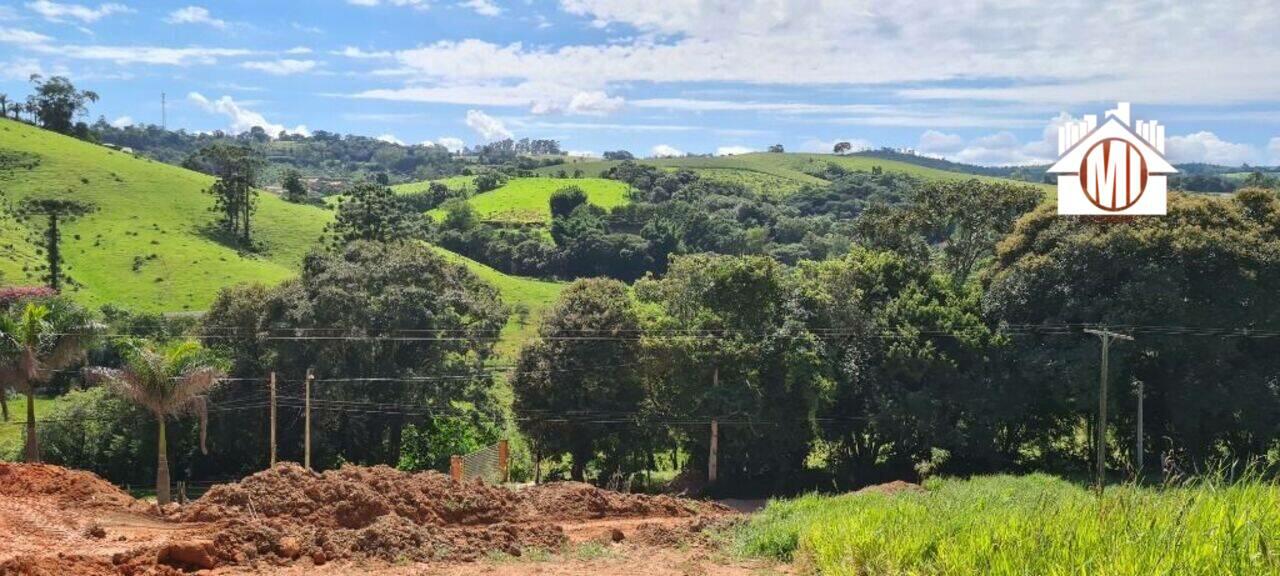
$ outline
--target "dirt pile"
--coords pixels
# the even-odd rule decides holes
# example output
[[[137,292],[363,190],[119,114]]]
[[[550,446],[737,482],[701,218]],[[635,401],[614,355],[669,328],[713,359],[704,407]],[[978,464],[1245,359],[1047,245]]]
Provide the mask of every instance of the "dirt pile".
[[[857,490],[856,493],[861,494],[879,494],[892,495],[902,493],[921,493],[926,492],[924,488],[918,484],[913,483],[900,480],[897,480],[886,483],[867,486]]]
[[[717,515],[729,513],[730,509],[720,504],[686,499],[663,495],[628,494],[608,491],[581,482],[557,482],[527,488],[519,492],[525,512],[529,517],[557,520],[581,520],[611,517],[684,517],[704,515]]]
[[[13,497],[47,499],[79,507],[127,509],[133,511],[144,511],[151,508],[91,472],[67,469],[59,466],[44,464],[0,463],[0,496]]]

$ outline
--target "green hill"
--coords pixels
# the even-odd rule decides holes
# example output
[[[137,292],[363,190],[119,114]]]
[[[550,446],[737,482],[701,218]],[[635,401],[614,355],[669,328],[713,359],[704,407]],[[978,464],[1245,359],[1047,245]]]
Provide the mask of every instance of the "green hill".
[[[92,203],[98,210],[64,227],[63,246],[68,274],[78,283],[70,291],[73,298],[92,306],[111,303],[142,311],[200,310],[208,305],[221,287],[243,281],[278,282],[295,274],[301,258],[316,240],[333,214],[318,207],[288,203],[271,194],[262,193],[254,220],[260,251],[246,254],[215,239],[216,215],[209,210],[213,198],[204,192],[214,181],[209,176],[99,146],[9,120],[0,120],[0,153],[30,158],[34,164],[0,171],[0,188],[12,204],[27,198],[63,198]],[[30,229],[9,219],[0,225],[0,244],[13,245],[15,258],[0,259],[0,271],[8,284],[39,283],[40,273],[34,268],[43,261],[29,241],[40,224],[32,221]]]
[[[550,197],[556,191],[567,186],[577,186],[585,192],[589,202],[603,208],[611,208],[628,203],[628,186],[622,182],[598,178],[565,179],[551,178],[515,178],[495,190],[473,196],[468,200],[482,220],[494,222],[533,224],[549,222],[551,218],[549,204]],[[439,209],[429,212],[438,219],[443,217],[443,212]]]
[[[426,191],[430,184],[436,182],[442,183],[451,189],[457,190],[464,189],[474,189],[474,182],[475,176],[454,176],[452,177],[399,184],[391,186],[392,190],[398,194],[405,194]]]
[[[901,161],[863,156],[803,153],[754,153],[733,156],[645,159],[638,162],[670,169],[689,169],[706,178],[740,183],[763,193],[786,195],[808,184],[820,184],[826,181],[818,176],[827,163],[833,163],[849,170],[871,171],[875,166],[889,172],[905,173],[925,180],[978,178],[984,180],[1002,180],[998,178],[946,171]],[[572,171],[579,168],[586,176],[600,176],[604,170],[620,162],[591,159],[572,159],[567,164],[540,168],[536,172],[550,175],[562,170]],[[1047,191],[1052,189],[1047,185],[1039,185]]]
[[[59,197],[94,203],[98,210],[64,227],[63,246],[68,273],[76,282],[69,295],[88,306],[113,304],[144,312],[203,311],[224,286],[250,281],[276,283],[296,275],[302,258],[315,244],[333,212],[314,206],[288,203],[269,193],[261,193],[254,223],[262,250],[250,255],[218,242],[211,233],[217,216],[208,210],[214,200],[203,191],[214,182],[209,176],[85,142],[9,120],[0,121],[0,189],[11,204],[26,198]],[[523,302],[530,308],[530,325],[521,327],[513,320],[504,333],[503,351],[512,352],[531,330],[541,310],[558,295],[561,284],[514,277],[438,248],[432,248],[467,267],[498,288],[508,306]],[[22,223],[9,216],[0,218],[0,276],[0,284],[39,284],[43,258],[33,241],[43,222]]]

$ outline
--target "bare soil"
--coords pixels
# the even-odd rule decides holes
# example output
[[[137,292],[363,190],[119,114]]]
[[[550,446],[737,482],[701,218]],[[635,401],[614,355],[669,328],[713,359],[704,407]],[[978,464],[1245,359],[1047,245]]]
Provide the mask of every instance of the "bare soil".
[[[580,483],[555,483],[512,491],[475,481],[459,482],[436,472],[407,473],[386,467],[347,467],[318,474],[286,462],[237,482],[216,486],[200,499],[183,507],[172,505],[163,509],[137,500],[90,473],[43,465],[0,464],[0,576],[58,574],[146,576],[192,573],[233,574],[458,574],[758,574],[762,565],[733,560],[717,552],[706,536],[709,528],[742,518],[724,505],[680,498],[613,493]]]

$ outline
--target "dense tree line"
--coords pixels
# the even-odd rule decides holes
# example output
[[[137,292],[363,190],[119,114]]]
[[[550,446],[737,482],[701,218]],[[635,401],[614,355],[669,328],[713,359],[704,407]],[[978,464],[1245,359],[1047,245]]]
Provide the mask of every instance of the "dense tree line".
[[[543,321],[538,339],[523,349],[514,382],[521,425],[553,459],[566,456],[572,476],[645,470],[657,455],[673,449],[687,455],[686,468],[705,474],[711,419],[719,420],[719,469],[724,489],[780,489],[829,484],[848,486],[923,474],[1039,470],[1068,473],[1088,467],[1097,401],[1098,341],[1081,330],[1087,326],[1112,326],[1135,336],[1111,352],[1109,466],[1118,471],[1133,465],[1136,402],[1130,393],[1135,380],[1146,385],[1145,431],[1148,467],[1192,471],[1224,459],[1274,458],[1280,447],[1280,361],[1271,353],[1280,319],[1274,286],[1280,285],[1280,198],[1272,191],[1249,189],[1228,200],[1172,195],[1167,217],[1123,220],[1059,217],[1047,203],[999,235],[961,236],[981,247],[980,266],[957,265],[972,260],[949,251],[952,242],[928,246],[936,226],[911,227],[910,207],[898,221],[926,247],[924,253],[858,245],[840,257],[787,267],[763,255],[696,255],[676,258],[663,278],[640,280],[630,293],[592,279],[577,282]],[[947,227],[963,228],[980,215],[958,215]],[[983,212],[983,205],[972,204],[958,211]],[[591,375],[608,364],[609,379]],[[546,414],[576,415],[547,421]]]

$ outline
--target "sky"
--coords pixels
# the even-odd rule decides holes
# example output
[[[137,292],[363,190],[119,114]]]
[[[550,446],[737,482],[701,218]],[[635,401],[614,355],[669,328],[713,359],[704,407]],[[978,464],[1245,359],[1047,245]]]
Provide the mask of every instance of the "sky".
[[[1280,165],[1280,3],[1273,0],[998,1],[812,0],[228,0],[201,3],[124,0],[86,3],[0,0],[0,92],[25,98],[29,74],[62,75],[102,95],[87,117],[121,124],[161,122],[161,93],[166,94],[169,128],[239,132],[259,124],[270,131],[354,133],[409,144],[432,142],[455,148],[509,137],[554,138],[575,155],[625,149],[641,156],[743,152],[780,144],[790,151],[829,151],[835,142],[848,141],[856,148],[889,146],[968,163],[991,165],[1049,163],[1056,152],[1056,125],[1066,120],[1103,112],[1120,100],[1133,102],[1134,118],[1158,120],[1168,127],[1167,156],[1174,162]]]

